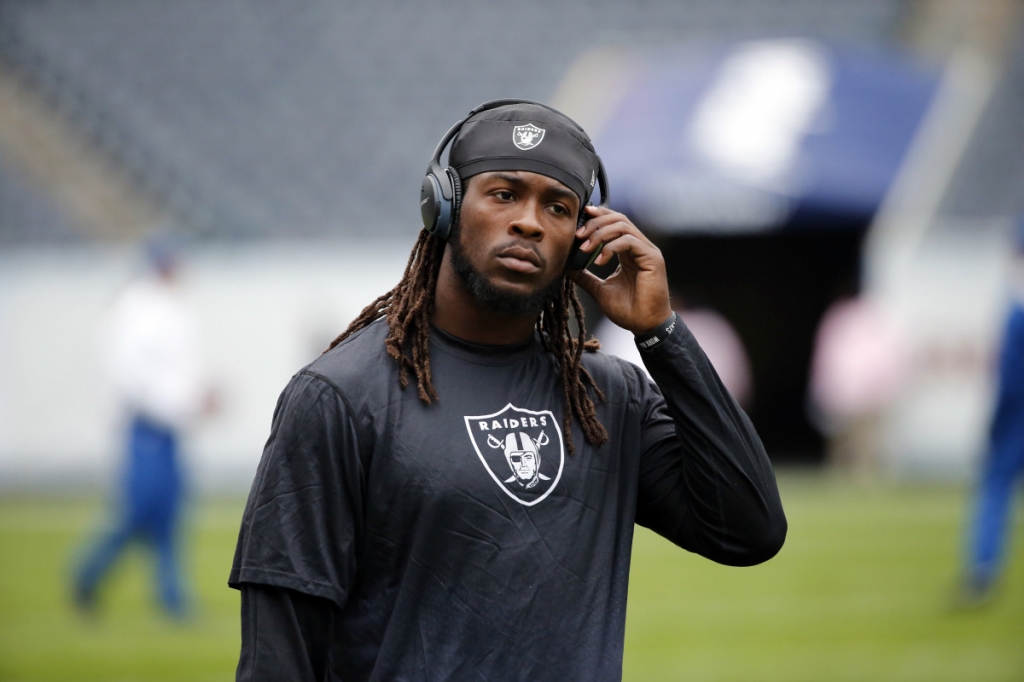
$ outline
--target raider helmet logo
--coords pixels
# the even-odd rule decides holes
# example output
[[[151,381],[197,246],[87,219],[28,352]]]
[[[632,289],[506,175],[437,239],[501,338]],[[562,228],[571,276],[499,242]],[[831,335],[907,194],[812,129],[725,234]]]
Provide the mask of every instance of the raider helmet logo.
[[[546,498],[558,483],[564,464],[564,450],[559,425],[551,411],[529,411],[510,404],[495,414],[465,417],[466,425],[473,445],[488,474],[505,493],[523,505],[532,506]]]
[[[537,147],[543,139],[545,134],[545,129],[540,128],[531,123],[513,127],[513,141],[516,147],[524,151]]]

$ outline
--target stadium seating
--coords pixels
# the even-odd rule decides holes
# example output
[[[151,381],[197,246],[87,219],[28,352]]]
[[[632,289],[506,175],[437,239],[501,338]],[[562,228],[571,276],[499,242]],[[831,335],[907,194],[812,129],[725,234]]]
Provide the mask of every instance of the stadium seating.
[[[833,40],[873,44],[893,42],[898,34],[904,3],[897,0],[818,2],[811,0],[746,0],[738,2],[660,0],[626,3],[603,0],[523,0],[513,5],[470,1],[414,3],[392,0],[369,3],[339,3],[321,0],[296,5],[273,3],[107,0],[83,3],[0,0],[0,58],[118,165],[145,196],[168,209],[197,235],[217,239],[410,234],[420,219],[413,198],[432,147],[450,123],[480,101],[500,96],[549,99],[574,58],[590,46],[653,44],[718,35],[814,35]],[[48,200],[27,195],[16,199],[0,218],[0,240],[6,243],[44,241],[75,232],[47,216],[52,209],[16,206]],[[23,180],[4,176],[17,171],[0,164],[0,196],[8,197]]]

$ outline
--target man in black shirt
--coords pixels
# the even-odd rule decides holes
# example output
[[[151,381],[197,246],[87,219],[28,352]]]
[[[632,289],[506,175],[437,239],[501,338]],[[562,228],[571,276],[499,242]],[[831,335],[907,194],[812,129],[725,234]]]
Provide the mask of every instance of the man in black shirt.
[[[664,261],[658,249],[622,214],[608,209],[603,169],[585,132],[563,115],[541,104],[503,101],[484,104],[451,129],[439,145],[424,181],[421,205],[425,224],[400,283],[368,306],[326,353],[294,376],[280,397],[269,438],[247,503],[229,584],[242,590],[242,645],[237,680],[620,680],[633,523],[649,527],[681,547],[727,565],[752,565],[774,557],[785,539],[786,523],[771,467],[752,425],[725,388],[689,331],[671,310]],[[609,319],[635,334],[653,383],[638,367],[598,352],[596,342],[586,340],[576,285],[593,297]],[[617,272],[602,281],[583,267],[594,253],[599,265],[619,256]],[[586,206],[599,179],[603,205]],[[448,167],[439,161],[450,140]]]

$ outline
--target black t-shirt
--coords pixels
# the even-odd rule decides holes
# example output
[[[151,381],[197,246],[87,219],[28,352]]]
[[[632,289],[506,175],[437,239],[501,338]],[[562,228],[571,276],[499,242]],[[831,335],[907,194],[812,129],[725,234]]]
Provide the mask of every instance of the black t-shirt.
[[[434,329],[430,340],[433,381],[440,398],[430,406],[420,401],[415,386],[400,389],[396,364],[385,352],[386,323],[379,320],[300,371],[284,390],[246,508],[229,584],[255,588],[243,610],[255,608],[267,585],[314,597],[329,614],[319,651],[311,654],[329,670],[328,680],[619,680],[621,675],[628,576],[634,522],[649,527],[680,546],[722,563],[743,565],[761,562],[779,551],[786,525],[769,461],[747,417],[727,393],[689,331],[680,322],[669,337],[643,354],[656,385],[634,365],[601,353],[584,353],[584,364],[607,396],[595,408],[610,437],[599,449],[587,444],[577,423],[572,423],[575,454],[568,453],[563,432],[563,395],[556,362],[537,340],[500,348],[468,344]],[[271,652],[311,646],[300,615],[264,605],[265,614],[244,626],[240,679],[264,679],[255,665],[261,645]]]

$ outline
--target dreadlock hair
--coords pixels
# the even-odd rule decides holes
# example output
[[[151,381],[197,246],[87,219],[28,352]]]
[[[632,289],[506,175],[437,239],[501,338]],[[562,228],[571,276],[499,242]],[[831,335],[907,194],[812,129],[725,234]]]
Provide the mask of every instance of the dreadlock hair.
[[[360,314],[330,345],[325,352],[331,350],[353,334],[381,318],[386,318],[389,328],[385,343],[388,354],[399,363],[399,384],[404,389],[408,386],[410,373],[415,376],[419,397],[427,405],[439,398],[432,381],[429,350],[430,318],[433,311],[436,283],[446,242],[423,229],[409,257],[402,279],[395,287],[366,306]],[[563,286],[556,296],[547,302],[536,323],[543,346],[558,362],[566,409],[563,424],[567,448],[570,454],[575,452],[571,432],[571,421],[574,417],[581,426],[586,442],[596,448],[608,441],[608,433],[597,418],[594,402],[588,391],[589,386],[598,400],[604,401],[605,396],[581,361],[583,351],[594,352],[601,347],[596,339],[586,340],[583,309],[573,282],[566,278]],[[573,339],[570,327],[570,309],[579,332]]]

